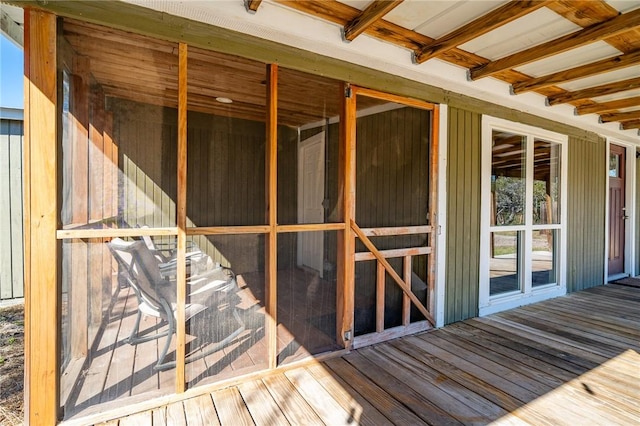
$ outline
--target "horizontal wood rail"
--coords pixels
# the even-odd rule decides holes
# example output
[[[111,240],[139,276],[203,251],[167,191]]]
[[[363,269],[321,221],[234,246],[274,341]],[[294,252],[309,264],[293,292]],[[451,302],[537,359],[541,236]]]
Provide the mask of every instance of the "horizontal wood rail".
[[[363,234],[369,237],[376,236],[388,236],[405,235],[424,234],[428,234],[433,231],[432,226],[428,225],[424,225],[420,226],[391,227],[367,228],[362,228]]]
[[[234,234],[267,234],[270,230],[270,225],[253,225],[251,226],[227,226],[205,227],[190,227],[186,228],[186,236],[203,235],[211,235]]]
[[[384,256],[375,246],[353,219],[350,219],[350,226],[356,235],[384,268],[403,291],[405,295],[409,297],[411,301],[416,307],[431,324],[435,326],[435,320],[427,309],[411,290],[410,284],[405,283],[389,263]]]
[[[178,231],[176,227],[169,227],[165,228],[101,228],[58,230],[56,234],[57,239],[75,239],[98,238],[128,237],[147,236],[176,236]]]
[[[281,225],[277,225],[276,229],[278,233],[303,232],[331,231],[336,230],[345,230],[345,224],[341,222],[336,223],[312,224],[297,224]]]
[[[377,251],[385,258],[396,258],[409,256],[424,255],[431,254],[431,247],[412,247],[408,248],[399,249],[381,250]],[[376,256],[371,252],[358,252],[354,254],[354,261],[364,261],[375,260]]]

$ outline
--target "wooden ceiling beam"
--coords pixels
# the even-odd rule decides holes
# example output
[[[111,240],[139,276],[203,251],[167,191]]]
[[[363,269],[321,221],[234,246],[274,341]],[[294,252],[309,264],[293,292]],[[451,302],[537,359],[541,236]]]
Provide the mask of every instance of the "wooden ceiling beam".
[[[631,111],[619,113],[615,113],[601,114],[600,117],[600,122],[605,123],[613,122],[618,121],[622,122],[633,121],[640,119],[640,110]]]
[[[508,3],[488,13],[421,48],[414,53],[414,62],[418,64],[422,63],[426,61],[467,42],[528,14],[556,0],[549,0],[539,1],[533,0],[513,0]]]
[[[262,1],[263,0],[244,0],[244,4],[247,11],[248,12],[253,14],[256,13]]]
[[[272,0],[283,5],[318,18],[344,26],[350,21],[356,18],[362,11],[334,0],[313,1],[309,0]],[[435,39],[381,19],[365,29],[364,33],[383,41],[415,51],[425,45],[432,43]],[[466,68],[474,67],[488,63],[488,60],[472,53],[456,48],[442,54],[442,59]]]
[[[376,0],[372,3],[356,17],[349,21],[344,27],[344,32],[343,36],[346,41],[353,41],[357,36],[361,34],[369,27],[404,1],[402,0]]]
[[[575,115],[583,115],[593,113],[598,113],[614,111],[616,110],[640,106],[640,96],[601,103],[596,103],[592,105],[579,106],[575,108]]]
[[[594,87],[576,91],[574,91],[547,97],[547,104],[550,106],[602,96],[613,94],[629,90],[635,89],[640,87],[640,77],[622,81],[610,83]]]
[[[640,129],[640,119],[636,120],[634,120],[621,123],[621,129],[624,130],[636,129]]]
[[[612,71],[639,64],[640,62],[640,50],[630,53],[617,56],[570,69],[512,84],[512,90],[513,94],[520,94],[528,91],[532,91],[559,84]]]
[[[594,25],[589,27],[525,50],[471,69],[469,74],[472,80],[490,76],[494,74],[539,60],[598,41],[630,31],[640,26],[640,8],[599,24]]]

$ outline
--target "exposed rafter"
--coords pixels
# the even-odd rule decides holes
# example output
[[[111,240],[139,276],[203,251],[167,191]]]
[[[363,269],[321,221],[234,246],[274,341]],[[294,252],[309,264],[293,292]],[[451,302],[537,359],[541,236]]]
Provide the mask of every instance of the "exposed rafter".
[[[518,94],[543,88],[583,78],[600,74],[635,65],[640,64],[640,50],[632,53],[617,56],[570,69],[512,84],[512,90],[514,94]]]
[[[347,41],[353,41],[356,37],[362,33],[370,26],[403,2],[403,0],[376,0],[372,3],[356,17],[348,22],[344,27],[344,39]]]
[[[537,1],[531,0],[513,0],[508,3],[438,39],[416,51],[414,54],[414,62],[418,63],[422,63],[429,59],[436,57],[445,52],[504,25],[530,13],[553,2],[554,0]]]
[[[470,76],[473,80],[485,77],[539,60],[601,40],[630,31],[640,26],[640,8],[631,12],[620,15],[610,20],[603,22],[531,48],[524,50],[475,68],[471,69]]]
[[[245,7],[248,12],[252,13],[256,13],[262,1],[263,0],[244,0]]]
[[[640,77],[612,83],[609,83],[598,86],[585,89],[547,97],[547,101],[548,105],[555,105],[602,96],[608,95],[638,88],[640,87]]]
[[[640,119],[636,120],[634,120],[621,123],[621,127],[623,130],[636,129],[640,129]]]
[[[583,115],[593,113],[600,113],[612,111],[616,111],[616,110],[640,106],[640,96],[612,101],[576,107],[575,112],[576,115]]]
[[[630,121],[634,121],[640,119],[640,110],[636,110],[634,111],[625,112],[617,113],[609,113],[600,115],[600,121],[604,123],[619,121],[622,122]]]

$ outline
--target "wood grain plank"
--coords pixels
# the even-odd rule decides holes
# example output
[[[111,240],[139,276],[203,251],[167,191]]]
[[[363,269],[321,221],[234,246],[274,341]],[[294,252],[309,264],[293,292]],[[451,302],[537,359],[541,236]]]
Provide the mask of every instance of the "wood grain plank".
[[[152,416],[152,422],[153,426],[168,426],[167,421],[167,411],[166,406],[163,406],[158,408],[151,410]]]
[[[255,425],[250,413],[247,408],[241,395],[237,388],[233,387],[211,393],[214,403],[221,425]]]
[[[166,410],[166,419],[167,425],[183,426],[187,426],[183,402],[179,401],[167,405]]]
[[[266,184],[265,194],[266,218],[270,230],[266,238],[265,257],[266,280],[265,301],[266,314],[265,335],[267,346],[268,368],[275,368],[277,364],[277,256],[277,162],[278,140],[277,136],[278,66],[274,64],[269,64],[266,71],[267,75],[266,94],[267,99],[266,128],[265,180]]]
[[[451,394],[443,390],[441,386],[424,379],[422,375],[422,369],[407,369],[407,363],[411,361],[407,355],[400,351],[394,351],[387,345],[382,345],[375,348],[362,349],[357,351],[380,368],[384,368],[390,374],[408,387],[413,389],[427,401],[425,405],[427,410],[430,409],[431,404],[464,424],[486,424],[493,417],[484,415],[469,405],[465,404],[463,399],[457,399]]]
[[[146,411],[140,413],[134,414],[123,418],[119,420],[119,426],[152,426],[153,422],[153,419],[150,411]]]
[[[381,387],[394,398],[405,405],[424,421],[430,424],[449,425],[456,425],[461,423],[449,414],[429,402],[423,398],[422,394],[409,387],[401,380],[395,377],[392,372],[381,369],[369,360],[360,354],[361,350],[343,357],[345,360],[355,367],[364,375]]]
[[[344,27],[344,38],[349,41],[353,41],[357,36],[361,34],[370,26],[403,2],[403,0],[387,0],[383,1],[377,0],[368,5],[360,14],[349,21]]]
[[[474,391],[474,389],[470,389],[457,382],[451,378],[430,367],[428,363],[407,353],[402,351],[400,347],[396,345],[397,341],[393,341],[379,351],[396,360],[402,360],[403,367],[410,371],[418,377],[434,386],[436,386],[448,394],[450,399],[458,404],[462,403],[472,408],[481,416],[486,419],[493,419],[507,415],[508,411],[493,403]]]
[[[209,426],[219,425],[217,414],[212,399],[211,394],[206,394],[183,400],[186,421],[189,426]]]
[[[333,397],[350,415],[346,422],[350,424],[354,423],[364,425],[391,425],[392,423],[371,403],[357,392],[346,382],[326,367],[320,364],[307,367],[307,369],[311,374]]]
[[[364,398],[377,408],[382,413],[394,424],[421,424],[425,422],[414,413],[405,405],[394,398],[381,387],[377,385],[374,381],[368,378],[355,367],[342,358],[329,360],[324,364],[328,367],[342,380],[347,383]]]
[[[238,384],[238,389],[242,397],[245,402],[250,413],[256,424],[261,425],[289,425],[289,422],[275,400],[273,398],[265,385],[262,381],[250,381]]]
[[[272,397],[277,403],[287,419],[292,424],[324,424],[312,408],[298,392],[293,384],[282,374],[272,376],[266,377],[263,381]]]
[[[56,191],[50,190],[57,187],[58,180],[56,161],[58,157],[56,130],[58,101],[57,96],[56,39],[56,16],[51,13],[27,8],[25,12],[25,105],[29,104],[25,117],[25,171],[29,176],[25,183],[25,225],[25,237],[29,239],[25,244],[25,276],[25,340],[25,394],[27,411],[25,421],[31,424],[56,424],[58,410],[56,389],[59,389],[58,360],[59,353],[57,319],[59,308],[57,289],[57,262],[58,244],[54,237],[57,228],[59,208]]]
[[[352,419],[352,413],[346,410],[335,400],[334,396],[330,393],[304,368],[298,368],[283,373],[295,387],[300,394],[314,410],[325,424],[348,424]]]

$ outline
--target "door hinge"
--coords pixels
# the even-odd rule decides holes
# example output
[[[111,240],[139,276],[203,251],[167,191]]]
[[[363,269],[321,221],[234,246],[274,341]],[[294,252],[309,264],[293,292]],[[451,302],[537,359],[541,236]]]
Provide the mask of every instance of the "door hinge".
[[[352,96],[352,90],[350,85],[348,83],[345,87],[345,98],[351,98]]]

